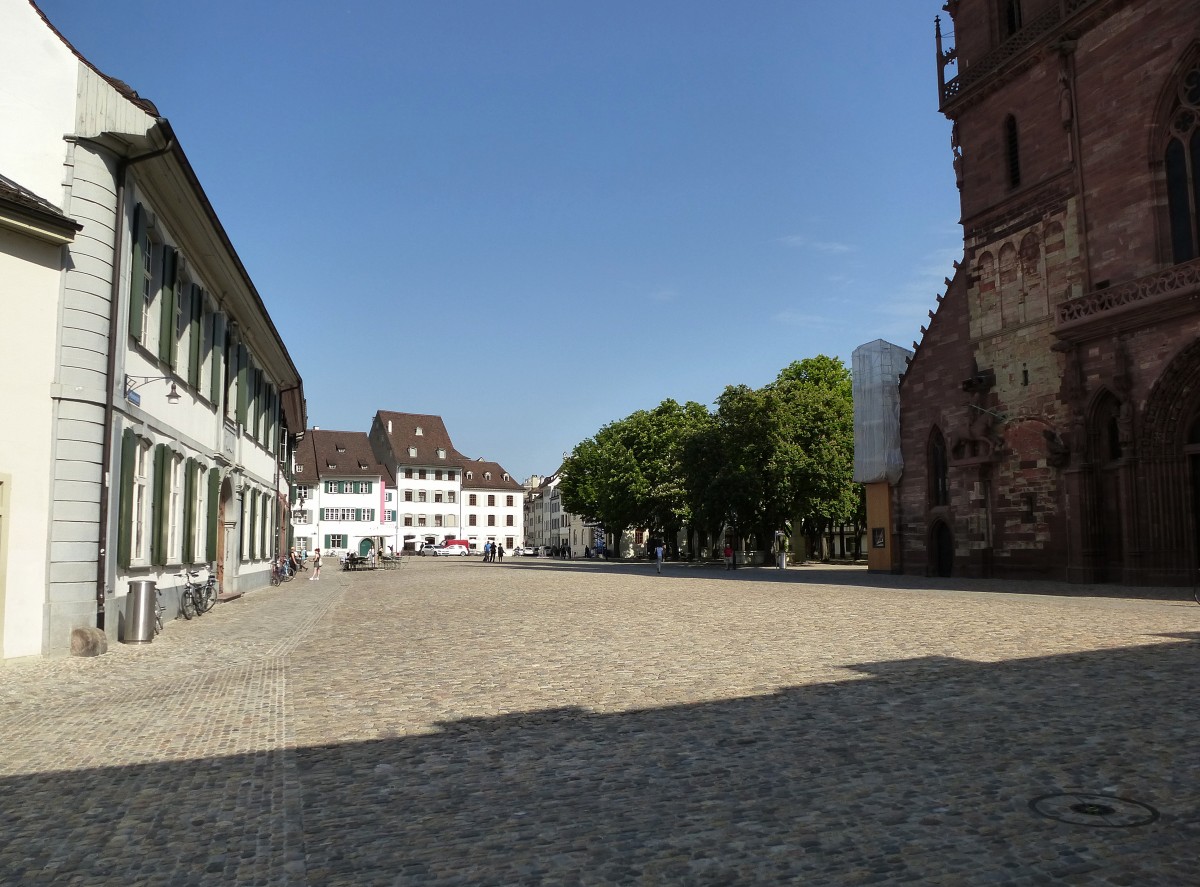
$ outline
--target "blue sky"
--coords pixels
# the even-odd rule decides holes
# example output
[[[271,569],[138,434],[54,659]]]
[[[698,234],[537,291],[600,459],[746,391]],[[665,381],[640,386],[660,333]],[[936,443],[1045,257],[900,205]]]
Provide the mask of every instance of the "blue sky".
[[[687,2],[540,0],[256,0],[165,3],[154,0],[40,0],[48,19],[95,65],[152,100],[172,124],[304,378],[311,425],[366,431],[377,409],[441,414],[460,451],[500,462],[518,479],[555,470],[564,453],[607,422],[670,398],[710,404],[728,384],[763,385],[792,361],[823,353],[849,360],[855,346],[880,337],[909,347],[962,249],[947,122],[938,112],[932,24],[943,0]]]

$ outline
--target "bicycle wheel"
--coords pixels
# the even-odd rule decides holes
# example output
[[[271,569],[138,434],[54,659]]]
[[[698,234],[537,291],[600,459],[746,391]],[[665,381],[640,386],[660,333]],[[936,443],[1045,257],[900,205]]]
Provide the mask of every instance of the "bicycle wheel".
[[[214,586],[209,584],[202,589],[200,595],[200,602],[203,612],[207,612],[212,609],[216,602],[216,594]]]
[[[271,572],[270,583],[273,586],[278,586],[280,583],[280,576],[279,572],[277,568],[273,568]]]
[[[182,592],[180,606],[182,614],[186,620],[190,620],[197,614],[196,601],[192,589],[187,588]]]

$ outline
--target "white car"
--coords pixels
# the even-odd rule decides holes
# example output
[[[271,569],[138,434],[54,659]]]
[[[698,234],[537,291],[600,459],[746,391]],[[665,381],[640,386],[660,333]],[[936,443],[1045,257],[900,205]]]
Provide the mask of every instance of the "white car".
[[[435,556],[464,556],[468,555],[468,547],[463,544],[443,544],[428,548],[429,553]]]

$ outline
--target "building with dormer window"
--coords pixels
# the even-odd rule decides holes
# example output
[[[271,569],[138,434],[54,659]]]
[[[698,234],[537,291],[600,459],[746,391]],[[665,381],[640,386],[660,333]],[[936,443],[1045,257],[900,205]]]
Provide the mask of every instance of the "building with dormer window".
[[[403,550],[412,551],[450,539],[463,538],[481,549],[486,541],[497,542],[509,549],[523,542],[523,488],[497,463],[471,459],[455,449],[441,416],[380,411],[374,418],[369,437],[373,452],[381,463],[394,474],[396,481],[398,534]]]
[[[364,556],[397,547],[397,526],[395,518],[395,485],[390,472],[375,459],[366,433],[322,430],[316,427],[305,435],[296,452],[296,487],[293,492],[292,521],[296,548],[306,555],[319,548],[323,554],[341,556],[349,552]]]

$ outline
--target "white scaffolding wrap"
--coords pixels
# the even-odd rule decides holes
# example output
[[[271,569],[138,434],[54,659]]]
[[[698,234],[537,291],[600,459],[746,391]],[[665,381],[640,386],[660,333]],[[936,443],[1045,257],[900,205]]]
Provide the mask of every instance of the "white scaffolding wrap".
[[[852,357],[852,381],[854,432],[854,482],[873,483],[885,481],[895,485],[903,472],[903,462],[900,444],[899,376],[907,369],[907,359],[914,355],[911,351],[879,339],[855,348]]]

